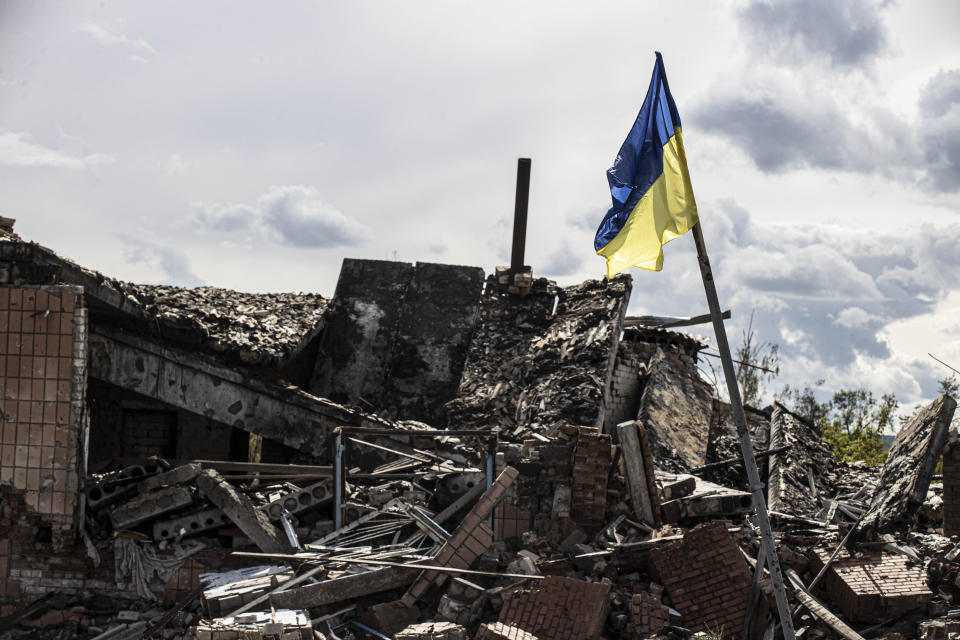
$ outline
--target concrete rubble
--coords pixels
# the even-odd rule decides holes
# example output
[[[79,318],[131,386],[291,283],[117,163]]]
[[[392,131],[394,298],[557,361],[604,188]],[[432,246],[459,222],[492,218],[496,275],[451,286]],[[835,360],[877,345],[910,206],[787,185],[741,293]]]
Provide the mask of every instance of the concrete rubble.
[[[0,234],[0,638],[392,639],[421,640],[774,639],[779,633],[769,575],[756,569],[760,540],[729,409],[696,371],[706,340],[625,319],[632,285],[629,276],[562,287],[524,270],[499,269],[487,279],[474,267],[347,260],[332,300],[312,294],[246,294],[210,288],[189,290],[115,282],[12,234],[12,221]],[[960,633],[960,436],[948,430],[957,403],[943,395],[898,433],[882,469],[836,461],[816,427],[781,406],[746,410],[800,638],[948,639]],[[934,474],[943,455],[943,480]]]

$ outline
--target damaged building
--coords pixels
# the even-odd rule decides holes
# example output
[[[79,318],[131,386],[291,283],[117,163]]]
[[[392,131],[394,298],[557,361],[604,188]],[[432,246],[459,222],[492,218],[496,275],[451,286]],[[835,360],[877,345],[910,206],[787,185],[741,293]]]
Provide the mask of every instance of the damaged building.
[[[769,578],[766,574],[731,408],[698,373],[707,340],[672,330],[660,319],[626,317],[633,283],[628,276],[562,287],[525,269],[498,268],[493,275],[468,266],[345,259],[332,299],[315,294],[248,294],[207,287],[189,290],[116,281],[16,236],[7,224],[0,238],[0,633],[11,638],[347,638],[534,640],[715,637],[765,639],[780,634]],[[957,403],[943,395],[899,432],[882,470],[837,461],[815,426],[781,405],[746,412],[798,631],[805,638],[945,638],[960,631],[960,544],[960,463],[960,445],[949,427]],[[942,485],[931,485],[942,456]]]

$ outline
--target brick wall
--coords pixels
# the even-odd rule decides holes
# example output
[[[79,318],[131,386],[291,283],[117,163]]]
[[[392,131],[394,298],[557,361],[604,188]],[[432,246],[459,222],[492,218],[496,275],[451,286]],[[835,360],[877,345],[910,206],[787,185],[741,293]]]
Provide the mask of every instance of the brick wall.
[[[151,455],[160,455],[169,458],[176,456],[176,444],[177,412],[169,410],[145,410],[125,409],[122,413],[121,447],[125,455],[141,458],[145,458]]]
[[[824,577],[824,588],[834,603],[850,621],[872,622],[881,618],[898,617],[911,610],[925,607],[933,594],[926,583],[926,572],[922,565],[910,563],[909,559],[900,554],[866,553],[857,559],[843,552],[831,565]],[[819,550],[812,557],[813,571],[819,571],[830,555],[829,551]]]
[[[591,640],[598,638],[604,627],[609,609],[610,584],[594,583],[564,577],[548,576],[536,588],[518,590],[504,594],[504,602],[499,617],[500,622],[513,626],[541,638],[555,640]]]
[[[726,529],[726,523],[716,521],[700,525],[686,533],[682,541],[651,551],[648,560],[648,569],[652,577],[665,587],[671,606],[682,615],[685,627],[695,631],[722,631],[724,638],[739,638],[742,633],[749,597],[751,578],[747,563]]]
[[[605,515],[607,484],[612,462],[611,436],[599,433],[597,429],[580,426],[574,457],[571,509],[570,515],[586,532],[593,533],[604,525]]]
[[[613,434],[617,424],[635,418],[638,410],[640,387],[640,359],[632,345],[621,343],[618,347],[617,358],[610,377],[608,392],[606,399],[603,432]]]
[[[69,286],[4,286],[0,288],[0,474],[0,507],[0,595],[13,599],[32,592],[42,592],[57,584],[57,579],[72,580],[79,561],[73,551],[76,498],[79,481],[79,447],[86,387],[86,314],[80,288]]]
[[[8,486],[0,486],[0,601],[30,600],[52,590],[68,592],[84,589],[110,590],[115,588],[113,581],[112,554],[104,555],[104,562],[98,570],[94,568],[82,544],[62,536],[58,544],[53,543],[49,516],[34,512],[24,501],[26,492],[15,490]]]
[[[493,544],[493,532],[486,521],[498,503],[505,497],[518,475],[517,469],[507,467],[481,496],[437,554],[434,563],[444,566],[466,569]],[[430,570],[422,571],[401,600],[408,608],[413,606],[430,588],[432,584],[442,584],[449,575]]]
[[[607,494],[607,483],[612,461],[611,436],[599,433],[598,428],[562,425],[550,435],[549,441],[526,440],[522,448],[508,448],[498,456],[498,467],[504,464],[514,464],[519,472],[516,484],[507,494],[506,501],[495,510],[494,521],[495,540],[505,540],[532,529],[552,542],[559,542],[579,527],[589,532],[596,531],[604,524]]]
[[[504,502],[496,507],[494,514],[494,540],[501,541],[519,537],[525,532],[531,530],[531,516],[530,512],[508,503]]]
[[[76,474],[79,414],[71,420],[71,382],[74,376],[75,354],[81,371],[85,360],[85,311],[82,307],[82,300],[71,287],[0,287],[0,378],[3,418],[0,440],[0,482],[24,492],[24,501],[28,509],[50,516],[50,521],[62,529],[71,527],[78,478]],[[75,342],[75,328],[80,339]]]
[[[235,457],[246,458],[247,432],[241,432],[238,441],[238,430],[200,415],[181,410],[169,405],[97,380],[90,380],[90,469],[95,469],[98,463],[121,458],[145,458],[155,454],[182,460],[195,459],[227,460]]]
[[[945,449],[943,455],[943,532],[945,536],[960,535],[960,442],[951,442]]]
[[[632,596],[630,607],[630,633],[646,636],[657,634],[663,627],[670,625],[670,615],[668,609],[657,596],[644,592]]]

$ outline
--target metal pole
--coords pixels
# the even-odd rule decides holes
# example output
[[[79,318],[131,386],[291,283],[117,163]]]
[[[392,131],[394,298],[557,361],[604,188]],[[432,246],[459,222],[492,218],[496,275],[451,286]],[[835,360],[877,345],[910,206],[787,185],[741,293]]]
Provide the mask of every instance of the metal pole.
[[[747,473],[761,535],[761,539],[776,598],[778,612],[785,640],[796,640],[791,612],[784,587],[783,579],[767,511],[762,483],[759,476],[750,435],[747,426],[738,385],[713,277],[699,221],[692,230],[706,296],[712,319],[734,418],[738,433],[741,451]]]
[[[513,232],[513,240],[511,258],[511,272],[516,273],[522,272],[524,267],[525,251],[525,240],[527,223],[531,162],[530,158],[518,158],[515,209]]]
[[[342,525],[343,475],[343,462],[342,457],[344,449],[342,432],[338,428],[336,435],[334,446],[334,472],[335,476],[334,481],[335,502],[334,507],[334,523],[335,531],[339,531]]]

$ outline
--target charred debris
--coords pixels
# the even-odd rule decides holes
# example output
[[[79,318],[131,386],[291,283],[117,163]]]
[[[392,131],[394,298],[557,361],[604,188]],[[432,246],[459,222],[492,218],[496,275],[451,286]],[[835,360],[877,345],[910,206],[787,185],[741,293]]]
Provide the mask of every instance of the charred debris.
[[[117,282],[16,237],[10,224],[0,232],[0,437],[0,635],[7,638],[196,638],[200,640],[348,638],[526,640],[706,637],[769,640],[779,635],[769,576],[756,568],[760,545],[729,406],[717,399],[696,368],[705,340],[657,327],[657,319],[625,319],[632,283],[628,276],[561,287],[524,269],[502,268],[487,278],[480,268],[346,259],[332,300],[311,294],[251,295],[211,288],[189,290]],[[747,412],[799,638],[945,639],[960,630],[960,447],[949,427],[957,403],[943,395],[900,431],[881,470],[838,462],[814,426],[780,406]],[[942,456],[942,484],[931,482]]]

